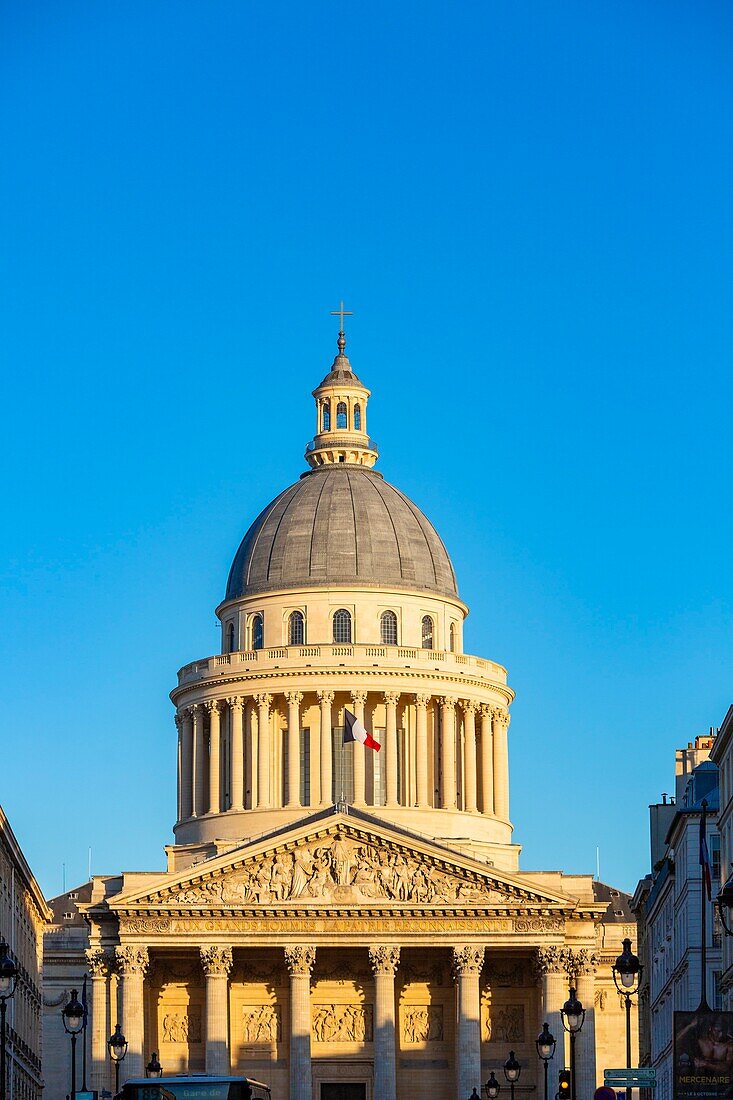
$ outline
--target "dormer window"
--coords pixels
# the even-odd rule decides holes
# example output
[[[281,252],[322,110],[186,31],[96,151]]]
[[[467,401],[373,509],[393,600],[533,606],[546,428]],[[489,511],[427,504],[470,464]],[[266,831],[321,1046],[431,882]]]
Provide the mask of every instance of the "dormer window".
[[[354,429],[357,431],[361,431],[361,409],[359,404],[356,404],[354,408]]]
[[[347,422],[347,407],[346,403],[342,401],[337,404],[336,425],[337,429],[346,429],[348,425]]]

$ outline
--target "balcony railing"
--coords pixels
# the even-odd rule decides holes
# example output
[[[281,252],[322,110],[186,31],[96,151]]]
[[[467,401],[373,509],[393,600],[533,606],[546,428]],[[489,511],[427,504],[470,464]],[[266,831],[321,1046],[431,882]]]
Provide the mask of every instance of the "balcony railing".
[[[431,668],[443,672],[455,670],[465,674],[469,672],[492,681],[505,684],[507,679],[506,670],[499,664],[479,657],[445,651],[386,645],[344,644],[322,644],[318,645],[296,645],[215,655],[186,665],[178,672],[178,684],[182,685],[213,678],[230,672],[234,673],[283,667],[289,665],[293,667],[327,667],[333,664],[343,664],[346,659],[351,664],[382,665],[387,668]]]

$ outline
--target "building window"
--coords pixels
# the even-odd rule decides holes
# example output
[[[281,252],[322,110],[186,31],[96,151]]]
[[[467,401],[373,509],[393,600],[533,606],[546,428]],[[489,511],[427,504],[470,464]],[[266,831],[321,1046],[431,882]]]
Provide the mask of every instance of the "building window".
[[[227,629],[227,640],[226,644],[228,653],[233,653],[235,649],[235,631],[234,622],[229,622]]]
[[[253,617],[251,630],[252,640],[252,649],[255,650],[263,649],[263,615],[258,613]]]
[[[450,627],[449,636],[449,644],[450,652],[455,652],[456,646],[456,637],[455,624],[451,623]]]
[[[347,407],[345,402],[339,402],[337,406],[336,425],[337,429],[347,429]]]
[[[323,405],[323,415],[322,413],[323,425],[322,430],[325,432],[330,431],[331,425],[331,421],[330,404],[326,401]]]
[[[334,614],[333,623],[333,641],[337,644],[350,644],[352,640],[352,624],[351,615],[349,611],[345,609],[340,609]]]
[[[434,626],[432,618],[427,615],[422,617],[422,649],[434,649]]]
[[[396,614],[392,611],[386,611],[381,615],[380,624],[381,643],[387,645],[397,645],[397,619]]]
[[[361,412],[360,405],[356,404],[354,408],[354,429],[357,431],[361,431]]]
[[[296,610],[291,613],[289,617],[288,632],[288,645],[304,645],[304,617],[302,612]]]

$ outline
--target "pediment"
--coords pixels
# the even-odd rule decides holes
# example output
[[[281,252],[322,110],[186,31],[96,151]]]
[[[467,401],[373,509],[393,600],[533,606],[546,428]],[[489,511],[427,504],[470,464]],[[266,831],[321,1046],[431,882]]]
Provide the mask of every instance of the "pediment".
[[[115,897],[109,907],[119,913],[155,913],[268,911],[311,912],[317,910],[464,910],[505,913],[568,914],[578,906],[573,899],[542,891],[519,875],[507,875],[471,857],[454,854],[440,844],[354,813],[335,813],[317,822],[308,821],[248,844],[175,875],[167,875],[141,893]]]

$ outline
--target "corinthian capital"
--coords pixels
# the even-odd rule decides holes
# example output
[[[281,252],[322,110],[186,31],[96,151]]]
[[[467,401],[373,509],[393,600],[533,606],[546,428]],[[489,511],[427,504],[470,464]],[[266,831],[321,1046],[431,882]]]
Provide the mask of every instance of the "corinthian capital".
[[[430,694],[421,693],[417,693],[415,696],[415,701],[418,708],[426,708],[429,703],[431,698]]]
[[[211,717],[216,713],[218,714],[220,709],[220,702],[217,700],[207,700],[204,704],[206,710]]]
[[[244,706],[244,698],[240,696],[230,696],[226,698],[226,702],[232,711],[241,711]]]
[[[292,691],[286,693],[286,698],[289,705],[295,706],[299,706],[302,701],[303,697],[303,693],[299,691]]]
[[[396,705],[399,701],[401,693],[396,691],[388,691],[383,693],[384,701],[387,705]]]
[[[290,946],[284,948],[285,956],[285,961],[291,976],[310,976],[313,967],[315,962],[316,948],[313,946]]]
[[[475,714],[479,705],[476,701],[468,699],[470,700],[462,700],[461,704],[463,709],[464,713],[468,713]]]
[[[115,956],[118,971],[125,977],[137,974],[144,976],[147,971],[149,963],[149,954],[147,946],[122,945],[115,948]]]
[[[203,969],[206,977],[223,976],[228,976],[232,966],[232,951],[231,947],[209,946],[204,946],[199,949]]]
[[[368,693],[365,689],[354,689],[351,693],[352,702],[356,705],[365,703],[367,699]]]
[[[452,964],[454,976],[459,977],[465,975],[479,975],[483,967],[485,948],[470,945],[454,946]]]
[[[555,974],[563,972],[565,968],[563,953],[560,948],[553,946],[541,947],[537,949],[535,959],[535,965],[538,975],[542,976],[546,974],[554,973]]]
[[[174,719],[176,727],[179,732],[181,731],[183,721],[183,717],[181,713],[176,712]]]
[[[510,720],[509,712],[503,708],[498,707],[494,709],[494,723],[504,729],[507,730]]]
[[[334,699],[334,691],[330,690],[317,690],[317,696],[321,704],[332,704]]]
[[[493,714],[494,708],[490,704],[486,703],[481,703],[479,708],[480,712],[482,718],[491,718]]]
[[[384,946],[378,945],[369,947],[369,958],[372,969],[375,975],[380,974],[388,974],[394,976],[399,963],[400,953],[400,948],[397,946]]]
[[[107,976],[110,972],[112,967],[113,959],[109,953],[99,948],[90,948],[86,950],[86,956],[87,968],[93,978],[102,978]]]
[[[445,697],[441,697],[440,701],[443,708],[451,712],[455,711],[456,700],[452,698],[444,696]]]
[[[265,706],[269,708],[272,701],[272,695],[265,692],[261,693],[255,694],[254,698],[259,706]]]
[[[586,975],[595,974],[598,963],[597,957],[591,949],[582,948],[578,949],[564,948],[562,954],[564,967],[570,979],[575,979]]]

